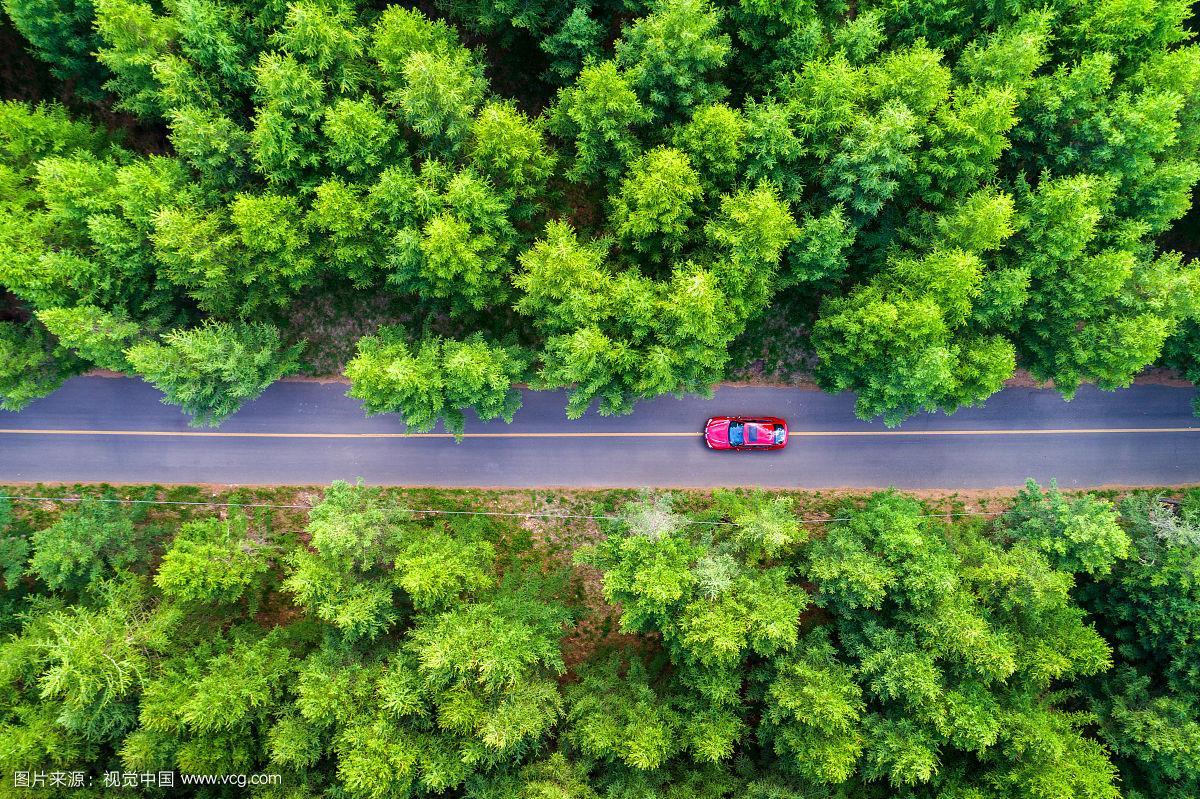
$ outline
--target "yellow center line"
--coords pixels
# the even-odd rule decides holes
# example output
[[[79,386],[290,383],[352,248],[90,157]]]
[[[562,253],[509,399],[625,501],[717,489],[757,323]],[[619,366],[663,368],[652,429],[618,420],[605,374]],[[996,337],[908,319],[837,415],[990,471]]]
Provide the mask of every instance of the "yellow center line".
[[[103,430],[43,429],[0,429],[0,435],[97,436],[228,438],[338,439],[376,438],[381,439],[430,438],[454,438],[450,433],[339,433],[188,431]],[[1092,428],[961,430],[919,430],[821,431],[793,430],[788,433],[792,437],[942,436],[1080,435],[1110,434],[1181,433],[1200,432],[1200,427],[1144,427],[1140,428]],[[560,432],[509,432],[465,433],[464,438],[638,438],[656,437],[679,438],[699,437],[703,434],[695,431],[673,432],[646,431],[600,432],[564,431]]]

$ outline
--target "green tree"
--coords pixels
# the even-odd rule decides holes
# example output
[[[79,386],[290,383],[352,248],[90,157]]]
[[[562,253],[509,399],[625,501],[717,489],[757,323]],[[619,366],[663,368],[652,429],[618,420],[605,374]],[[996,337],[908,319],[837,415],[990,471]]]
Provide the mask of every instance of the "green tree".
[[[480,110],[472,125],[470,152],[471,161],[481,174],[498,186],[506,188],[519,198],[533,198],[541,192],[553,171],[554,158],[547,148],[540,125],[532,122],[510,103],[489,103]]]
[[[336,627],[349,637],[373,638],[392,625],[396,616],[388,570],[389,556],[399,545],[409,515],[383,502],[378,491],[337,482],[332,485],[310,515],[308,527],[313,551],[299,550],[291,555],[292,570],[283,587],[294,595],[300,605],[309,607],[317,618]]]
[[[185,107],[172,110],[169,118],[171,143],[176,153],[201,175],[206,182],[217,187],[238,188],[247,180],[251,160],[250,153],[251,141],[249,133],[231,118],[218,112],[194,107]]]
[[[225,520],[212,518],[183,525],[165,553],[154,579],[155,584],[169,599],[194,603],[232,603],[237,601],[263,579],[270,566],[270,549],[255,541],[250,533],[248,520],[243,513],[235,513]]]
[[[1013,795],[1119,796],[1104,748],[1081,731],[1087,720],[1052,707],[1059,698],[1045,689],[1055,681],[1095,675],[1110,666],[1110,647],[1084,620],[1083,611],[1070,601],[1071,574],[1055,570],[1042,555],[1023,545],[1005,549],[979,538],[947,539],[915,501],[884,493],[809,546],[803,576],[816,584],[816,603],[832,612],[843,653],[792,672],[777,697],[785,703],[778,711],[781,754],[796,740],[797,769],[823,769],[823,782],[842,783],[853,765],[863,781],[886,780],[895,789],[923,784],[979,791],[996,784]],[[796,705],[805,692],[829,691],[814,708]],[[861,694],[846,682],[851,675]],[[1043,653],[1029,658],[1030,646]]]
[[[468,52],[461,48],[451,53],[443,54],[418,51],[408,57],[403,64],[403,85],[395,94],[393,100],[410,126],[423,136],[432,141],[437,150],[456,151],[464,144],[470,132],[474,112],[483,100],[486,85],[479,65],[475,63]]]
[[[1089,692],[1092,709],[1100,718],[1100,734],[1113,751],[1128,795],[1184,797],[1198,789],[1196,764],[1200,755],[1200,728],[1196,714],[1199,682],[1195,647],[1190,644],[1196,638],[1200,592],[1191,576],[1200,563],[1200,512],[1195,493],[1190,491],[1178,511],[1167,508],[1158,496],[1148,495],[1127,498],[1120,506],[1121,520],[1132,540],[1130,557],[1115,562],[1111,572],[1080,584],[1079,601],[1097,621],[1098,629],[1115,644],[1117,668],[1090,681]]]
[[[137,560],[133,523],[118,505],[100,499],[83,502],[79,509],[67,514],[52,525],[33,534],[30,539],[33,549],[28,571],[54,590],[78,591],[112,575],[114,571],[131,565]]]
[[[571,333],[554,336],[548,339],[540,356],[543,365],[538,374],[539,379],[538,388],[570,386],[566,414],[569,419],[579,419],[598,398],[598,411],[603,416],[623,415],[633,412],[634,397],[628,383],[637,362],[637,354],[622,342],[616,341],[594,327],[583,327]]]
[[[685,124],[675,128],[672,137],[672,145],[685,154],[701,176],[706,195],[712,196],[732,188],[744,154],[744,144],[747,134],[747,122],[741,113],[724,104],[715,104],[696,109],[690,120]]]
[[[347,183],[339,178],[333,178],[317,185],[311,207],[304,219],[305,227],[314,232],[317,252],[332,265],[335,274],[344,275],[355,287],[364,288],[374,285],[382,280],[386,266],[384,251],[385,242],[381,225],[369,196],[360,185]]]
[[[760,102],[750,100],[744,111],[746,122],[746,140],[744,148],[746,159],[745,173],[748,178],[755,181],[770,181],[781,188],[785,198],[794,203],[802,198],[805,186],[801,160],[806,151],[802,140],[793,128],[792,113],[788,107],[769,97]]]
[[[723,290],[735,304],[741,319],[728,321],[726,327],[732,334],[738,321],[743,321],[768,303],[775,288],[782,254],[800,233],[789,208],[774,185],[761,182],[752,189],[743,189],[732,195],[721,196],[719,211],[710,218],[705,228],[705,237],[726,257],[720,264],[718,273]]]
[[[568,689],[567,737],[585,757],[619,762],[644,771],[660,768],[679,752],[685,717],[653,689],[644,665],[635,658],[623,665],[618,657],[588,666],[581,675],[580,681]]]
[[[326,161],[344,169],[351,174],[363,174],[376,168],[387,159],[393,145],[389,121],[383,110],[368,97],[357,100],[342,99],[325,111],[323,119],[322,132],[326,140]]]
[[[123,353],[141,333],[141,327],[120,314],[110,314],[94,306],[80,306],[73,308],[53,308],[37,312],[38,319],[58,341],[60,346],[69,348],[80,358],[99,367],[115,371],[123,371],[129,367]]]
[[[390,90],[403,85],[405,64],[410,55],[421,52],[446,54],[455,51],[461,46],[453,29],[441,19],[430,20],[419,10],[391,4],[379,17],[372,30],[370,53],[382,73],[383,85]]]
[[[309,0],[298,0],[288,4],[282,23],[271,37],[272,43],[316,69],[339,94],[353,94],[363,78],[358,60],[364,50],[366,31],[355,24],[355,8],[341,2],[313,2]]]
[[[55,357],[48,337],[39,325],[8,322],[0,322],[0,408],[11,411],[19,410],[35,399],[50,393],[75,372],[72,361]]]
[[[877,115],[860,118],[846,136],[840,149],[830,160],[823,176],[828,192],[835,200],[846,203],[861,224],[878,215],[898,190],[900,179],[907,176],[914,163],[912,155],[920,142],[916,118],[911,110],[902,103],[894,102],[883,107]]]
[[[494,596],[422,618],[413,629],[408,646],[419,664],[419,672],[447,732],[467,738],[459,743],[468,763],[502,763],[528,753],[546,737],[561,712],[562,699],[553,678],[565,672],[559,643],[570,618],[563,605],[539,597],[531,590],[503,584]]]
[[[1029,296],[1017,340],[1031,371],[1039,378],[1053,380],[1060,391],[1071,397],[1083,379],[1094,379],[1103,389],[1128,385],[1136,372],[1155,359],[1180,319],[1194,315],[1200,293],[1200,280],[1194,267],[1186,267],[1172,254],[1152,258],[1140,247],[1105,232],[1101,222],[1111,212],[1116,186],[1113,180],[1086,175],[1042,181],[1029,197],[1026,222],[1013,244],[1018,264],[1028,269],[1031,276]]]
[[[239,631],[227,637],[218,633],[207,641],[201,640],[194,649],[164,661],[154,675],[146,681],[140,711],[141,729],[125,741],[120,753],[126,766],[146,768],[172,766],[186,773],[233,773],[257,763],[262,728],[266,727],[275,708],[285,699],[285,686],[291,681],[296,665],[278,630],[255,639]],[[165,757],[153,750],[165,749]]]
[[[50,612],[45,620],[44,637],[39,643],[43,651],[38,687],[42,696],[58,703],[60,713],[57,724],[91,742],[115,741],[136,724],[136,699],[147,669],[144,635],[140,635],[137,608],[124,599],[95,610],[79,606]]]
[[[614,199],[612,219],[617,235],[632,248],[656,260],[679,251],[686,243],[695,204],[703,196],[699,177],[685,154],[670,148],[657,148],[634,160]]]
[[[513,280],[520,293],[516,309],[533,318],[537,326],[548,333],[565,333],[581,327],[607,313],[601,290],[613,280],[604,264],[608,249],[604,242],[580,243],[575,231],[567,222],[554,220],[547,223],[543,237],[519,257],[522,270]]]
[[[936,252],[921,259],[897,259],[888,275],[853,290],[847,297],[826,299],[813,330],[813,345],[820,359],[815,375],[827,391],[856,390],[856,413],[864,419],[881,414],[890,426],[919,410],[952,412],[960,406],[979,403],[1000,389],[1015,367],[1014,348],[1004,337],[976,335],[965,325],[982,282],[982,264],[975,255],[959,251]]]
[[[513,386],[525,372],[526,359],[517,348],[489,343],[478,334],[464,341],[428,339],[413,348],[406,343],[407,336],[402,329],[385,327],[375,336],[364,337],[358,341],[358,353],[345,368],[351,383],[350,396],[361,400],[368,413],[400,413],[412,432],[428,432],[442,419],[447,430],[461,440],[464,430],[466,409],[473,409],[481,420],[501,418],[510,423],[521,402],[520,394]]]
[[[133,369],[165,394],[163,402],[180,405],[183,411],[193,417],[189,424],[215,426],[234,413],[245,403],[257,397],[275,381],[297,369],[302,345],[284,347],[277,329],[263,323],[241,323],[207,322],[195,329],[169,331],[158,341],[143,341],[126,350],[126,357]]]
[[[491,299],[504,294],[503,271],[506,267],[503,244],[487,233],[475,230],[470,222],[450,213],[441,213],[429,220],[419,233],[397,242],[407,248],[394,255],[392,262],[396,268],[390,278],[392,282],[413,291],[420,291],[449,303],[452,309],[461,313],[469,309],[482,311]]]
[[[306,178],[320,165],[322,148],[318,144],[318,122],[324,110],[325,86],[320,76],[311,68],[288,53],[262,53],[255,68],[255,92],[260,108],[250,135],[250,150],[257,172],[274,184],[289,184]]]
[[[77,91],[87,99],[96,100],[102,98],[101,85],[108,76],[102,66],[93,59],[92,55],[101,44],[93,27],[95,14],[92,2],[88,0],[6,0],[4,8],[16,29],[31,43],[38,58],[50,65],[51,73],[60,80],[73,80]]]
[[[659,120],[672,120],[689,113],[695,108],[720,100],[727,91],[715,76],[729,58],[731,48],[728,34],[720,32],[721,15],[705,0],[661,0],[650,4],[650,12],[625,29],[616,45],[617,62],[629,77],[630,84]]]
[[[574,157],[566,174],[569,179],[580,181],[599,178],[616,179],[624,170],[624,166],[639,153],[640,147],[634,131],[651,119],[651,112],[642,104],[630,83],[622,74],[613,60],[585,66],[572,85],[561,89],[549,114],[550,129],[558,136],[574,144]]]
[[[628,632],[659,632],[676,669],[678,719],[691,717],[673,732],[668,715],[666,729],[656,731],[652,716],[637,728],[639,740],[647,746],[644,752],[601,751],[596,754],[617,755],[639,768],[650,768],[681,747],[697,762],[716,762],[728,759],[746,731],[742,715],[744,665],[750,657],[770,658],[795,646],[798,618],[808,603],[806,593],[786,583],[789,568],[773,565],[760,569],[748,568],[748,562],[765,555],[756,536],[722,539],[710,533],[702,536],[688,518],[674,512],[669,496],[626,506],[624,525],[579,558],[603,570],[605,598],[622,606],[621,628]],[[598,747],[602,721],[591,718],[586,726],[600,728],[591,734]],[[630,686],[613,690],[646,693]],[[645,680],[631,669],[631,677]]]
[[[855,231],[845,213],[843,207],[839,203],[823,214],[806,217],[799,227],[795,241],[789,246],[785,254],[781,280],[781,285],[812,284],[818,287],[835,286],[843,280],[849,268],[848,251],[855,241]]]
[[[586,5],[577,3],[555,32],[540,41],[539,46],[551,60],[542,78],[554,84],[563,85],[572,82],[589,61],[599,61],[605,32],[602,24],[589,15]]]
[[[1115,564],[1130,553],[1130,538],[1119,525],[1117,512],[1107,503],[1084,496],[1073,501],[1066,500],[1054,482],[1044,493],[1031,479],[1019,494],[1004,519],[1004,525],[1009,534],[1030,544],[1045,555],[1056,568],[1065,571],[1092,575],[1107,574]]]
[[[171,18],[157,14],[151,5],[130,0],[94,0],[94,27],[101,44],[95,52],[97,60],[115,76],[104,84],[104,88],[119,98],[117,106],[142,118],[153,119],[159,117],[164,110],[154,70],[155,63],[170,50],[178,34]]]

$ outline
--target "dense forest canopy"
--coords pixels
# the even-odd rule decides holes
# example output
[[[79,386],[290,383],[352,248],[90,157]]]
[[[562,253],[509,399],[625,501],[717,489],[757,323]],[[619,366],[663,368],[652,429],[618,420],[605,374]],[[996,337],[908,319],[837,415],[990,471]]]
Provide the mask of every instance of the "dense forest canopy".
[[[764,2],[760,0],[436,0],[419,8],[325,0],[3,0],[11,21],[85,111],[10,102],[0,107],[0,285],[8,293],[9,321],[0,322],[0,400],[14,409],[88,366],[144,375],[202,423],[215,423],[315,354],[296,307],[335,295],[349,310],[385,296],[405,312],[361,340],[345,370],[369,411],[399,413],[421,430],[443,419],[457,430],[468,407],[484,418],[511,417],[519,402],[513,383],[569,389],[568,413],[626,413],[640,397],[703,391],[757,355],[749,342],[768,314],[784,314],[822,388],[857,391],[860,415],[887,419],[982,402],[1020,365],[1070,396],[1084,380],[1116,388],[1156,361],[1200,377],[1200,269],[1155,242],[1187,209],[1200,173],[1200,59],[1187,0],[1053,0],[1049,3],[899,0]],[[166,131],[164,151],[145,155],[86,119],[87,101]]]
[[[572,498],[547,496],[549,519],[414,513],[382,490],[334,484],[309,512],[116,505],[98,491],[82,504],[0,504],[0,796],[29,796],[13,775],[80,771],[93,785],[32,795],[103,796],[102,774],[184,775],[278,774],[274,786],[195,789],[195,796],[273,799],[444,797],[483,799],[1194,799],[1200,788],[1200,493],[1192,492],[1175,512],[1145,492],[1117,503],[1029,486],[999,514],[953,517],[895,492],[815,504],[812,497],[722,492],[573,506],[604,521],[552,518]],[[418,501],[458,513],[509,508],[458,492]],[[121,795],[170,795],[152,787],[120,790]]]

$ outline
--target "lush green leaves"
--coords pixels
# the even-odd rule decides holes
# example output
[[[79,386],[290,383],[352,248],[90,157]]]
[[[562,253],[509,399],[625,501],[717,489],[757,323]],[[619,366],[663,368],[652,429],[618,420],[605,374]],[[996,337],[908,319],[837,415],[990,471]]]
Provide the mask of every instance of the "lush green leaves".
[[[30,324],[23,325],[11,322],[0,322],[0,408],[12,411],[19,410],[33,400],[50,393],[71,375],[71,361],[56,358],[51,351],[49,338],[40,327]]]
[[[300,346],[284,348],[276,328],[260,323],[207,323],[197,329],[173,331],[163,335],[159,342],[148,341],[137,344],[125,353],[133,369],[165,393],[165,401],[180,405],[192,418],[193,425],[217,424],[238,410],[242,404],[259,396],[269,385],[297,368]]]
[[[37,532],[31,538],[33,552],[28,571],[54,590],[77,591],[113,574],[114,570],[131,565],[138,557],[132,522],[119,506],[101,501],[90,501],[65,516],[53,525]]]
[[[621,74],[616,63],[611,60],[585,66],[572,86],[560,90],[550,117],[551,129],[559,136],[574,143],[574,159],[566,175],[575,180],[618,177],[625,164],[637,155],[640,148],[632,129],[649,121],[650,113],[643,105],[627,79]]]
[[[503,418],[510,422],[521,403],[520,393],[512,386],[524,375],[525,358],[517,348],[494,345],[477,336],[463,342],[436,339],[424,341],[414,348],[405,343],[403,330],[382,329],[377,336],[360,339],[358,355],[347,366],[346,373],[352,385],[349,395],[363,401],[367,413],[400,413],[412,432],[427,432],[443,419],[447,430],[461,437],[465,422],[464,409],[473,408],[480,419]]]
[[[270,512],[208,517],[162,509],[126,516],[112,504],[88,502],[32,534],[34,554],[23,610],[0,604],[0,628],[14,632],[0,646],[0,764],[38,768],[111,759],[125,769],[233,774],[272,768],[347,796],[435,795],[454,790],[481,797],[595,796],[647,790],[670,799],[910,793],[921,796],[1117,797],[1117,775],[1130,796],[1184,798],[1195,788],[1196,737],[1195,562],[1199,508],[1191,495],[1174,511],[1143,492],[1114,509],[1102,499],[1028,487],[998,519],[964,518],[949,522],[914,499],[890,491],[836,507],[804,495],[832,518],[810,542],[797,523],[797,496],[753,491],[652,498],[626,503],[582,560],[577,583],[538,573],[546,542],[530,540],[529,529],[575,535],[574,521],[513,521],[407,512],[387,490],[337,483],[313,507],[300,538]],[[174,533],[160,562],[129,544],[142,533]],[[45,509],[19,507],[3,525],[20,535]],[[1125,534],[1134,556],[1119,559],[1110,545]],[[425,506],[450,497],[422,493]]]
[[[223,522],[213,519],[184,525],[164,555],[154,582],[166,596],[180,601],[200,603],[235,602],[257,583],[268,570],[270,550],[252,539],[245,515],[237,514]]]
[[[25,375],[1,391],[13,406],[49,389],[73,362],[127,370],[122,352],[165,330],[257,320],[286,327],[286,340],[313,339],[314,369],[344,366],[352,323],[325,325],[323,308],[347,317],[374,303],[405,309],[408,329],[452,341],[517,339],[530,350],[537,386],[572,387],[569,416],[598,400],[606,413],[626,412],[640,397],[698,391],[749,368],[728,353],[783,355],[779,373],[809,373],[826,389],[859,393],[859,414],[896,423],[912,413],[979,403],[1020,365],[1070,397],[1082,383],[1118,388],[1160,358],[1190,373],[1200,301],[1200,271],[1179,254],[1161,251],[1162,234],[1187,213],[1200,172],[1200,48],[1190,43],[1185,0],[1054,3],[1034,9],[933,0],[885,0],[854,7],[755,0],[584,1],[442,0],[423,10],[327,0],[241,5],[215,0],[5,0],[16,28],[80,99],[127,112],[128,150],[59,109],[7,103],[0,115],[0,286],[16,297],[15,321],[37,317],[62,339],[8,346]],[[553,304],[525,262],[548,225],[564,224],[605,259]]]
[[[654,258],[678,252],[686,242],[695,203],[702,193],[699,178],[685,154],[674,149],[660,148],[646,154],[632,164],[614,200],[613,220],[616,234],[629,246]]]
[[[629,76],[631,84],[641,99],[660,118],[673,118],[694,108],[721,99],[726,90],[714,79],[714,73],[724,65],[730,53],[729,35],[719,32],[720,14],[705,0],[677,0],[651,4],[649,13],[627,28],[616,45],[617,61]]]

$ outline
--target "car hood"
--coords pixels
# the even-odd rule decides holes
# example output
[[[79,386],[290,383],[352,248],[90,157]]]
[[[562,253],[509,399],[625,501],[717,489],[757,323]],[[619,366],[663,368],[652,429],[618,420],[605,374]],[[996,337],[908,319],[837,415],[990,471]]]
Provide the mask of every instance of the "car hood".
[[[726,419],[715,419],[708,422],[705,429],[705,438],[714,443],[728,444],[728,432],[730,421]]]

